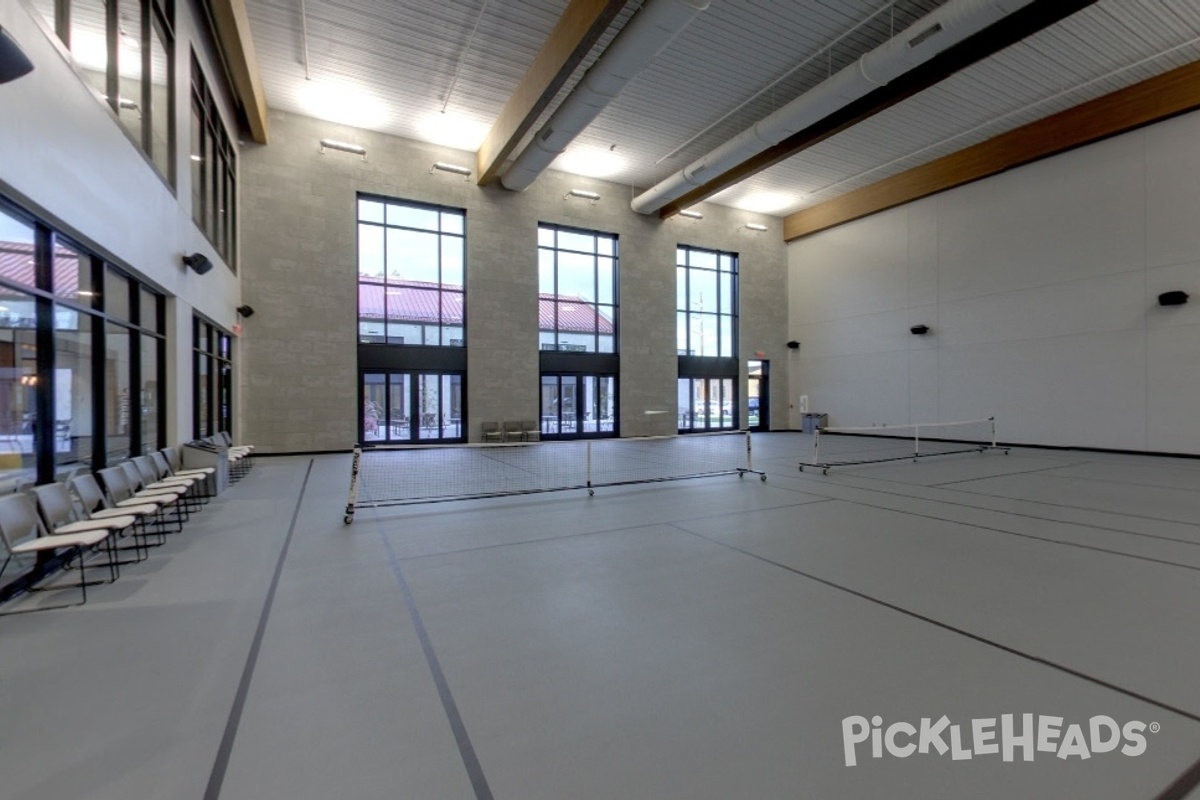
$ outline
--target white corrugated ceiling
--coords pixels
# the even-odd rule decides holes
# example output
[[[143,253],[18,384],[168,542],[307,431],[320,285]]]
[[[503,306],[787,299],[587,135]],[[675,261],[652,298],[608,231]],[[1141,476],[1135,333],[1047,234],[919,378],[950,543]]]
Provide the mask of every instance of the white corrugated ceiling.
[[[474,151],[569,3],[564,0],[246,0],[269,107]],[[782,216],[1200,58],[1200,0],[1101,0],[1093,6],[846,131],[717,195],[710,201]],[[644,188],[678,170],[940,5],[946,0],[712,0],[711,5],[577,139],[557,166]],[[543,116],[548,115],[642,3],[629,5]]]

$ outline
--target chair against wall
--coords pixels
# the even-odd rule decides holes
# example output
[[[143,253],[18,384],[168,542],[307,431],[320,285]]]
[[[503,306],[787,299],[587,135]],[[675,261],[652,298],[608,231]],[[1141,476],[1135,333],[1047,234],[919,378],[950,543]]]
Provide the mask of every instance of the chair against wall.
[[[503,440],[509,442],[522,441],[523,437],[523,423],[519,421],[505,421],[503,424]]]
[[[149,504],[157,506],[160,510],[160,520],[165,520],[167,511],[174,511],[173,521],[178,527],[176,532],[182,531],[182,524],[186,518],[185,509],[178,501],[179,494],[173,493],[147,494],[140,497],[134,497],[134,486],[122,464],[99,470],[97,476],[106,492],[109,503],[119,509]]]
[[[497,442],[504,441],[504,435],[499,422],[491,421],[486,421],[481,424],[483,437],[483,442]]]
[[[86,553],[102,544],[108,545],[110,580],[115,580],[117,575],[116,556],[108,530],[96,530],[71,534],[47,535],[31,498],[24,493],[0,497],[0,539],[8,556],[0,567],[0,576],[14,558],[61,549],[69,550],[66,562],[67,569],[73,559],[79,572],[79,582],[70,585],[79,587],[81,597],[79,603],[25,609],[4,613],[0,616],[30,611],[47,610],[85,604],[87,600],[86,586],[108,581],[88,581],[86,577],[85,559]],[[33,587],[29,591],[42,591],[70,588],[70,586]]]
[[[133,514],[118,515],[95,520],[79,518],[72,498],[66,485],[55,482],[34,487],[34,495],[43,523],[51,535],[56,535],[102,531],[122,537],[132,532],[138,521],[138,516]],[[134,551],[134,561],[115,561],[116,565],[141,562],[148,554],[141,540],[134,536],[134,546],[130,549]]]
[[[522,432],[522,441],[533,442],[540,441],[540,429],[536,420],[525,420],[521,422]]]
[[[153,503],[131,504],[121,508],[110,506],[95,476],[88,473],[72,478],[69,482],[70,488],[82,509],[83,516],[89,519],[102,519],[126,515],[132,515],[138,518],[139,524],[135,529],[135,535],[141,537],[144,545],[148,547],[151,543],[149,539],[151,532],[148,526],[154,524],[157,538],[156,545],[165,543],[166,521],[159,505]]]

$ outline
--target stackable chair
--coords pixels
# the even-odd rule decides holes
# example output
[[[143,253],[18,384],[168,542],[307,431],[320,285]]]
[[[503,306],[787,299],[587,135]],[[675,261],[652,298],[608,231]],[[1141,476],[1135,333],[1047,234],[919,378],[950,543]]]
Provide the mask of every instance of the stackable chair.
[[[174,512],[177,520],[181,523],[186,521],[190,516],[190,510],[183,498],[186,490],[178,488],[148,490],[144,488],[140,473],[132,462],[124,462],[113,467],[102,470],[97,474],[116,506],[121,508],[129,500],[160,503],[166,509]]]
[[[109,505],[118,509],[148,505],[154,505],[158,510],[158,518],[161,530],[165,533],[182,532],[182,525],[186,518],[186,510],[178,500],[179,495],[175,493],[134,497],[133,488],[126,471],[121,465],[100,469],[97,475],[106,495]],[[169,522],[175,524],[175,530],[169,530],[164,526]]]
[[[185,478],[193,481],[196,495],[205,502],[215,495],[215,481],[211,478],[215,473],[215,469],[210,467],[194,470],[188,470],[176,471],[172,469],[168,460],[162,452],[151,452],[148,457],[159,480],[166,480],[172,478]]]
[[[69,485],[77,500],[84,516],[90,519],[100,519],[126,515],[138,516],[139,525],[135,527],[135,535],[141,536],[145,546],[165,544],[165,533],[182,530],[168,531],[167,527],[168,521],[160,505],[153,503],[130,503],[121,508],[110,506],[108,500],[94,475],[87,473],[71,478]],[[157,537],[157,541],[149,542],[151,524]]]
[[[43,523],[51,535],[80,533],[105,530],[116,536],[123,537],[134,530],[139,518],[132,514],[111,516],[100,519],[79,519],[69,489],[64,484],[56,482],[36,486],[33,491]],[[141,562],[148,554],[143,542],[133,536],[134,546],[130,549],[134,551],[134,561],[116,561],[115,565]]]
[[[519,421],[505,421],[503,424],[503,440],[507,442],[521,441],[523,438],[523,424]]]
[[[495,421],[486,421],[482,423],[482,433],[484,442],[500,442],[504,441],[504,433],[501,429],[500,423]]]
[[[96,529],[71,533],[48,534],[38,515],[33,499],[22,493],[0,497],[0,537],[8,555],[0,569],[1,575],[12,560],[21,556],[64,549],[69,550],[64,567],[69,568],[73,559],[79,571],[79,581],[71,586],[78,586],[82,596],[78,603],[18,610],[0,614],[4,615],[68,607],[87,603],[87,586],[115,581],[119,574],[118,559],[112,539],[112,532],[107,529]],[[85,569],[86,555],[102,545],[107,549],[110,580],[87,580]],[[29,591],[43,591],[70,588],[69,586],[34,587]]]
[[[144,488],[149,490],[160,489],[182,489],[185,494],[185,502],[190,503],[193,510],[197,509],[206,501],[207,497],[197,486],[202,486],[206,480],[201,476],[164,476],[160,474],[157,467],[148,456],[137,456],[131,460],[142,478]]]
[[[533,420],[526,420],[521,422],[522,432],[522,441],[531,442],[536,442],[540,440],[540,429],[538,423]]]
[[[222,431],[209,438],[214,444],[225,447],[233,473],[239,479],[248,473],[253,464],[253,445],[234,445],[231,436],[226,431]]]

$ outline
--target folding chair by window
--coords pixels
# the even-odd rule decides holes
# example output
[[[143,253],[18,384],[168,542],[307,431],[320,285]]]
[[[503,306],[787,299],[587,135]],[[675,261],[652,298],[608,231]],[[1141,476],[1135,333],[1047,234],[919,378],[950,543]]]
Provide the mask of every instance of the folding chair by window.
[[[70,585],[79,587],[81,597],[79,603],[24,609],[0,614],[5,615],[40,610],[47,610],[85,604],[87,600],[87,587],[116,580],[118,574],[117,559],[110,530],[94,530],[67,534],[47,535],[44,526],[39,518],[32,498],[25,494],[13,494],[0,498],[0,538],[8,555],[0,568],[0,576],[14,558],[62,549],[70,550],[64,566],[68,567],[73,559],[79,572],[79,581]],[[87,580],[85,568],[86,553],[105,543],[108,554],[110,581]],[[43,591],[70,588],[70,586],[33,587],[30,591]]]
[[[106,530],[111,534],[120,536],[133,529],[138,520],[138,516],[130,514],[115,516],[97,520],[79,519],[71,495],[65,485],[57,482],[36,486],[33,491],[42,520],[51,535],[78,533],[91,531]],[[140,562],[148,555],[141,543],[134,536],[134,547],[135,561]],[[134,563],[126,561],[116,561],[117,564]]]
[[[517,441],[521,441],[523,436],[523,424],[519,421],[505,421],[503,424],[503,440],[507,442]]]

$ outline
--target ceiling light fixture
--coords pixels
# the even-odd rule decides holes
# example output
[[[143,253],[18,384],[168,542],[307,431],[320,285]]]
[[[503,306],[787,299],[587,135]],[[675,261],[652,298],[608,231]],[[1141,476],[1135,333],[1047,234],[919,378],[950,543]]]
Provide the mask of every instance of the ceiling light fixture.
[[[600,195],[594,192],[578,189],[570,189],[563,198],[574,197],[590,200],[594,203],[600,199]]]
[[[434,170],[446,172],[463,176],[464,178],[468,178],[472,173],[471,169],[467,167],[443,162],[435,162],[430,171],[431,175]]]
[[[699,220],[704,218],[702,213],[690,210],[682,210],[678,212],[680,216],[692,219]]]
[[[764,232],[768,230],[768,226],[762,224],[756,223],[747,223],[742,226],[746,229],[758,232]]]
[[[365,162],[366,149],[361,146],[330,139],[320,139],[321,151],[322,155],[326,149],[330,149],[360,155]]]

